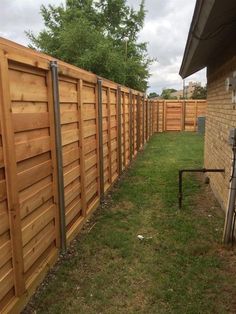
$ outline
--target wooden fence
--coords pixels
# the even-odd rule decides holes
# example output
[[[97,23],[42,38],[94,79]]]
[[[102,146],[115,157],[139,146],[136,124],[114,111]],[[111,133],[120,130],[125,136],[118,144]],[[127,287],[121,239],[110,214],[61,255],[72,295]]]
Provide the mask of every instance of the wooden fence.
[[[85,71],[6,40],[0,38],[0,313],[19,312],[44,276],[50,266],[56,261],[60,249],[65,247],[77,234],[94,209],[98,206],[103,195],[112,185],[153,133],[151,108],[143,93],[123,87]]]
[[[150,101],[152,110],[152,123],[153,127],[152,132],[178,131],[197,131],[197,117],[206,115],[206,107],[207,103],[206,100],[156,100],[154,101]]]
[[[0,313],[19,313],[39,283],[44,277],[50,266],[54,264],[61,249],[65,249],[69,242],[77,235],[84,223],[99,204],[104,194],[113,184],[122,172],[130,163],[154,132],[168,130],[178,119],[175,111],[171,118],[167,118],[170,110],[180,110],[179,103],[175,103],[174,107],[166,103],[151,103],[145,99],[143,93],[123,87],[88,72],[16,44],[1,38],[0,43]],[[186,110],[185,121],[192,119]]]

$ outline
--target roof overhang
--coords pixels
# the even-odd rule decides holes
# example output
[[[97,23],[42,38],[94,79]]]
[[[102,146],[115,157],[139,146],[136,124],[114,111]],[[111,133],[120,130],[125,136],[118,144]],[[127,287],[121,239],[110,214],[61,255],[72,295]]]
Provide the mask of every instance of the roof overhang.
[[[236,46],[236,0],[197,0],[193,17],[189,32],[188,38],[180,71],[181,78],[184,78],[208,66],[212,60],[216,58],[219,54],[223,53],[225,49],[231,45]]]

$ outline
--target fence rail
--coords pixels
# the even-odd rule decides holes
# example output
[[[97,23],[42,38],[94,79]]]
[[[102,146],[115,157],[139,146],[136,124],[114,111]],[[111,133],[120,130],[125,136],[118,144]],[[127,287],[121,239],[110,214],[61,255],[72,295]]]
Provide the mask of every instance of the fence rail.
[[[69,242],[77,235],[84,223],[99,204],[105,192],[112,186],[119,176],[149,139],[154,132],[168,130],[173,122],[169,122],[168,114],[171,107],[162,103],[149,102],[142,93],[117,84],[75,67],[1,38],[0,43],[0,313],[19,313],[51,265],[55,263],[60,249],[65,249]],[[177,120],[174,113],[173,121]]]

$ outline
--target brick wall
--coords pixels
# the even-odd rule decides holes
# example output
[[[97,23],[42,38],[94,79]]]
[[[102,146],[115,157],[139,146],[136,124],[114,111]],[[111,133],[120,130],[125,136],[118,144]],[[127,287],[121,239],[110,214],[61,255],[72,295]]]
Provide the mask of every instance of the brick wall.
[[[232,157],[231,148],[228,144],[229,131],[232,127],[236,128],[236,104],[232,104],[232,96],[231,91],[227,92],[225,88],[225,81],[236,69],[236,57],[232,57],[222,63],[222,60],[214,63],[208,67],[208,101],[206,125],[205,146],[205,167],[210,168],[225,168],[225,174],[219,173],[209,175],[211,187],[224,210],[226,209],[228,196],[229,182],[231,171]]]

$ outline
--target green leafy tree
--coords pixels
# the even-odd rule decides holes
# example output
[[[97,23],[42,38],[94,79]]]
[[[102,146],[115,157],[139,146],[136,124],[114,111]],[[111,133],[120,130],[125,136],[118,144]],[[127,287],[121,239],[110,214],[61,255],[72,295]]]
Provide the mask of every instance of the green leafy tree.
[[[207,97],[207,89],[206,85],[205,87],[200,86],[196,86],[194,90],[191,98],[194,99],[206,99]]]
[[[54,56],[57,58],[80,67],[121,84],[143,91],[147,90],[147,81],[149,77],[149,66],[152,61],[148,56],[147,51],[147,43],[138,43],[138,35],[144,24],[145,13],[144,0],[141,1],[139,9],[136,11],[127,5],[126,0],[67,0],[66,5],[54,6],[50,5],[41,7],[41,14],[43,18],[45,27],[37,36],[30,31],[26,33],[30,40],[30,47]]]
[[[161,98],[164,99],[177,99],[177,97],[174,97],[171,95],[172,93],[178,91],[175,89],[171,88],[167,89],[165,87],[162,91]]]
[[[160,97],[158,96],[160,95],[155,92],[151,92],[148,96],[148,98],[152,99],[150,98]]]

